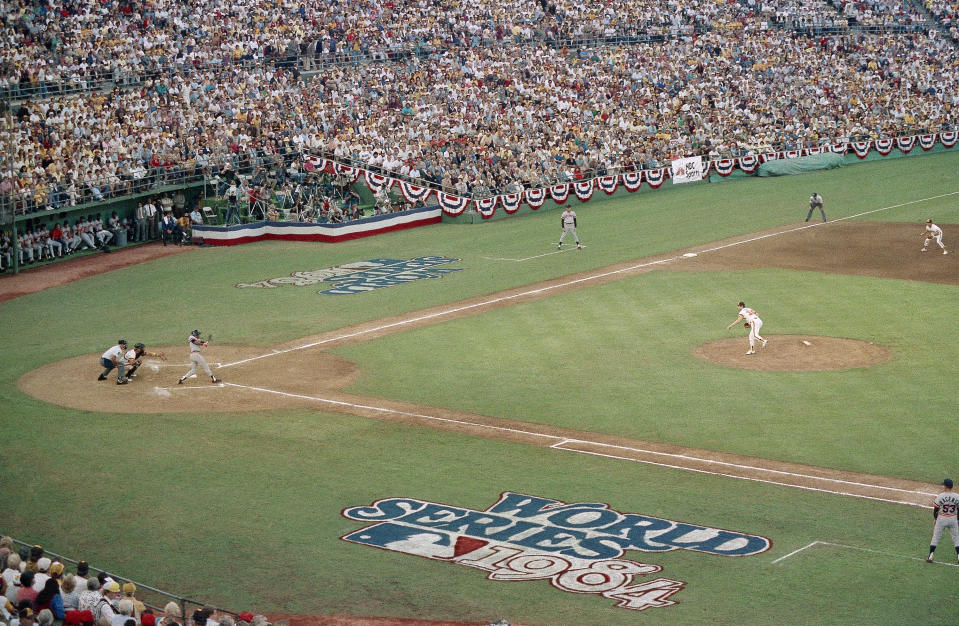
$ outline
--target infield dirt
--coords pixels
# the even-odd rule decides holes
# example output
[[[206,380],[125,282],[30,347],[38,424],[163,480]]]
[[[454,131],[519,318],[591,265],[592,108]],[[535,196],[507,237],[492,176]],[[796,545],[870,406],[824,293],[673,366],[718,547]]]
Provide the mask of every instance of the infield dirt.
[[[329,353],[328,349],[586,287],[652,271],[720,271],[770,267],[952,284],[959,284],[957,256],[920,252],[919,230],[914,224],[840,222],[823,224],[802,224],[681,250],[660,257],[625,263],[303,338],[264,351],[263,347],[215,345],[206,354],[222,384],[211,385],[203,374],[178,386],[176,380],[190,368],[184,346],[149,346],[170,356],[167,362],[148,358],[131,385],[117,386],[112,379],[98,383],[98,355],[84,355],[52,363],[24,375],[18,382],[20,389],[46,402],[76,409],[104,412],[147,413],[245,411],[295,407],[306,407],[526,443],[615,456],[643,462],[663,463],[666,458],[671,466],[814,489],[836,490],[862,497],[888,499],[893,492],[898,501],[927,506],[934,492],[923,483],[680,447],[468,413],[377,398],[353,396],[342,392],[360,373],[353,363]],[[745,356],[746,339],[737,337],[704,344],[694,351],[695,356],[724,366],[755,370],[808,371],[870,367],[896,357],[887,347],[856,340],[830,337],[770,335],[769,347]],[[83,276],[173,253],[155,244],[109,255],[97,255],[61,264],[29,271],[29,282],[17,288],[35,291]]]

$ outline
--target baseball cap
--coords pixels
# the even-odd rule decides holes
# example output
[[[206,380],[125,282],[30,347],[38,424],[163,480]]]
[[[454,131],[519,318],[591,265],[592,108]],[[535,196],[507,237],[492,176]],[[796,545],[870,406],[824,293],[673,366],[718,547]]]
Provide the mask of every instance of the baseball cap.
[[[118,342],[119,345],[126,345],[127,343],[128,342],[124,339],[119,339]]]
[[[108,592],[121,592],[120,584],[115,581],[111,581],[105,585],[104,589]]]
[[[953,480],[949,478],[945,478],[942,482],[942,485],[948,488],[952,488],[953,486]]]

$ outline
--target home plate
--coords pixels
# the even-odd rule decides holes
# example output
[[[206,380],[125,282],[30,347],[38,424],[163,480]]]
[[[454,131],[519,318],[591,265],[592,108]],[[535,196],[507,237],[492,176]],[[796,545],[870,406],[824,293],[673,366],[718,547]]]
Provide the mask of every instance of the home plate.
[[[682,254],[683,258],[684,257],[690,258],[698,256],[697,253],[689,252]]]
[[[805,340],[802,340],[802,343],[806,346],[810,346],[812,345],[809,341]]]

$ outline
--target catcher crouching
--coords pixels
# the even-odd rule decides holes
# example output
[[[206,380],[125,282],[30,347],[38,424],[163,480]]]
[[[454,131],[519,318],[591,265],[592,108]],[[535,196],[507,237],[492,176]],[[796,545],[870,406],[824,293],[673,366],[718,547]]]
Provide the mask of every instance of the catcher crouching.
[[[130,381],[136,376],[136,372],[142,363],[142,359],[144,356],[156,358],[165,361],[166,357],[164,353],[160,352],[147,352],[143,343],[138,342],[134,346],[134,348],[128,351],[125,356],[129,370],[125,376],[126,380]]]

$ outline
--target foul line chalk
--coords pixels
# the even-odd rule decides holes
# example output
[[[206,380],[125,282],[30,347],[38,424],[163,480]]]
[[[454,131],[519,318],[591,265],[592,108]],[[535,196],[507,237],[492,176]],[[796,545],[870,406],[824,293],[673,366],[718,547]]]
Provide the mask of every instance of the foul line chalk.
[[[313,401],[319,403],[359,410],[369,410],[391,415],[411,417],[445,423],[463,425],[495,431],[526,435],[554,441],[549,447],[553,449],[634,462],[710,475],[790,487],[811,491],[866,499],[925,508],[931,507],[902,500],[861,495],[836,489],[819,488],[772,480],[762,479],[665,463],[563,447],[570,443],[585,444],[598,447],[616,448],[649,454],[754,469],[808,479],[856,485],[861,484],[835,479],[821,478],[816,476],[772,470],[703,459],[687,455],[673,454],[576,439],[572,439],[526,429],[519,429],[465,420],[448,418],[338,400],[234,383],[225,382],[218,385],[244,389],[287,397]],[[875,488],[910,493],[930,494],[891,488],[877,487]]]
[[[445,317],[467,311],[543,293],[601,279],[683,259],[683,254],[671,257],[632,265],[619,269],[574,279],[564,282],[511,295],[497,297],[475,303],[403,320],[318,341],[282,350],[274,350],[268,353],[220,365],[221,369],[299,350],[307,349],[356,337],[370,334],[427,320]],[[810,224],[750,238],[698,251],[699,255],[794,232],[810,228],[819,227],[909,205],[959,194],[957,191],[880,208],[825,222]],[[540,256],[562,252],[558,250]]]
[[[823,541],[815,541],[809,544],[773,561],[772,564],[778,563],[807,549],[818,545],[855,550],[876,554],[917,561],[924,562],[924,558],[887,552],[856,546]],[[959,563],[938,562],[934,561],[934,564],[952,567],[959,567]]]

